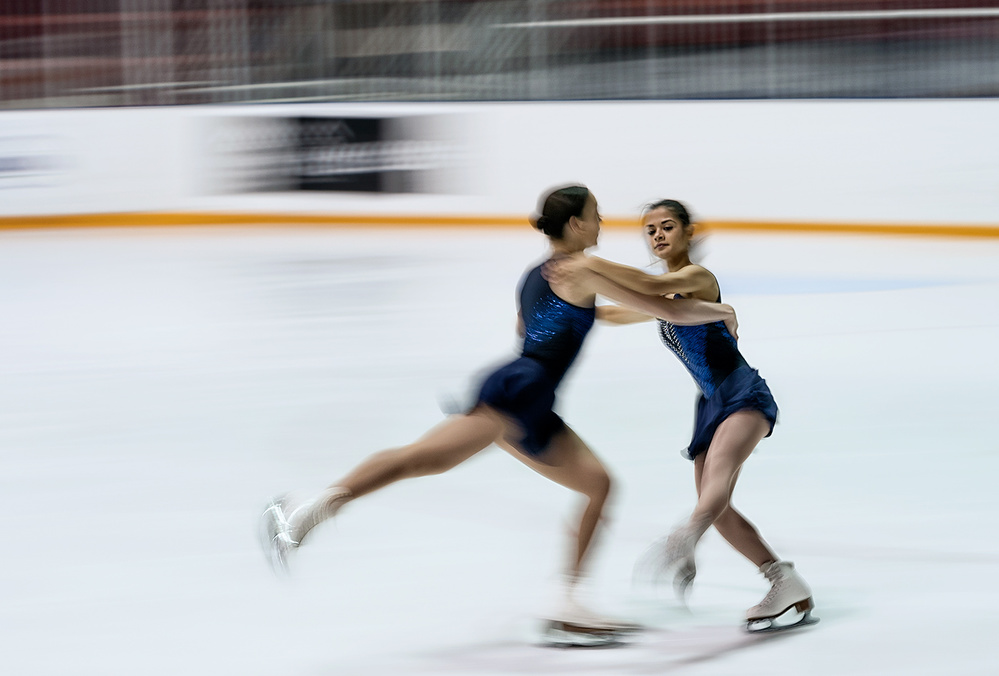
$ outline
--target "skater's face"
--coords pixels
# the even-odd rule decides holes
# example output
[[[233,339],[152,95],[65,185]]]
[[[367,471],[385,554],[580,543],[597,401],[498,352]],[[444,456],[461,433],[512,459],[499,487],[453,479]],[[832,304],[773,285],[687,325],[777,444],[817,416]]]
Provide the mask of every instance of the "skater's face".
[[[597,200],[591,193],[587,200],[581,215],[573,218],[575,222],[575,228],[579,235],[581,245],[585,249],[596,245],[598,240],[602,221],[599,211]]]
[[[654,255],[661,259],[665,259],[682,255],[688,251],[691,227],[684,227],[682,222],[668,207],[659,207],[646,213],[643,218],[643,231],[650,249]]]

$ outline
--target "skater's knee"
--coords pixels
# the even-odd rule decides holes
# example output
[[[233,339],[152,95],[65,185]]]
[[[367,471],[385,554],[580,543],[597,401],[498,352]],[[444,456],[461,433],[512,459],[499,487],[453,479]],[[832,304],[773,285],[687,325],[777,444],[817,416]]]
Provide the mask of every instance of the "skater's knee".
[[[692,515],[691,519],[697,522],[707,524],[706,528],[714,525],[719,532],[723,532],[728,525],[726,521],[725,516],[729,511],[727,503],[723,498],[708,499],[708,495],[702,494]]]
[[[598,465],[589,470],[587,474],[584,493],[593,501],[606,502],[610,495],[613,488],[614,482],[609,473],[602,466]]]

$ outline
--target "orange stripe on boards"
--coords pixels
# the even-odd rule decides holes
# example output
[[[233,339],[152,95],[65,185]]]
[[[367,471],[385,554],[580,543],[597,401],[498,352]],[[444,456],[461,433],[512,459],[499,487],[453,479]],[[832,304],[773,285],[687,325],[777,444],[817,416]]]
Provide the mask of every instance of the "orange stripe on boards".
[[[0,230],[15,230],[57,228],[155,227],[182,226],[257,225],[373,226],[456,227],[529,227],[526,216],[510,215],[487,216],[477,215],[433,215],[313,213],[192,212],[132,212],[122,213],[0,217]],[[852,223],[784,222],[760,221],[708,221],[698,224],[707,231],[755,232],[891,235],[994,238],[999,237],[999,225]],[[640,228],[638,218],[607,217],[603,226],[613,228]]]
[[[941,224],[902,224],[880,223],[814,223],[747,221],[706,221],[699,224],[707,231],[725,231],[833,234],[901,235],[918,236],[992,238],[999,237],[999,225]]]
[[[502,216],[488,217],[480,216],[429,215],[268,213],[208,212],[133,212],[123,213],[5,217],[0,217],[0,229],[67,228],[146,227],[215,225],[308,225],[343,226],[372,225],[434,227],[501,226],[528,225],[526,217]]]

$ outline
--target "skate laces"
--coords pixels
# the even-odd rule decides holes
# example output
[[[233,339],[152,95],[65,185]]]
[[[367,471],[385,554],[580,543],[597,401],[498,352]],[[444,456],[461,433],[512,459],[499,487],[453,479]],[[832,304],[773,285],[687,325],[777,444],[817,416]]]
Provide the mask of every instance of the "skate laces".
[[[772,581],[771,587],[766,594],[763,599],[757,606],[764,606],[775,599],[780,592],[780,589],[783,585],[783,580]]]
[[[793,570],[793,565],[789,563],[779,562],[774,562],[763,572],[764,576],[773,584],[786,580],[790,575],[790,571]]]
[[[764,606],[775,599],[781,592],[787,581],[784,569],[776,562],[764,571],[764,575],[771,585],[770,589],[768,590],[763,599],[756,607]]]

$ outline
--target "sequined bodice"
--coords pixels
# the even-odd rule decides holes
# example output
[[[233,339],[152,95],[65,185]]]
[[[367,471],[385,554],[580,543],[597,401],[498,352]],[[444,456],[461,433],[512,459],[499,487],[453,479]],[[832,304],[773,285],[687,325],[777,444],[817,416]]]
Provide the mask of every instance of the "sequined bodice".
[[[556,383],[561,380],[575,359],[587,334],[593,325],[595,317],[595,307],[586,308],[573,305],[556,296],[541,274],[541,265],[527,272],[522,281],[520,293],[520,308],[525,330],[522,356],[534,359],[543,365],[550,378]]]
[[[658,324],[660,338],[669,349],[674,352],[690,373],[706,397],[711,397],[717,387],[729,375],[738,368],[748,364],[739,351],[735,340],[728,331],[723,322],[690,326],[675,325],[665,320],[659,319]]]

